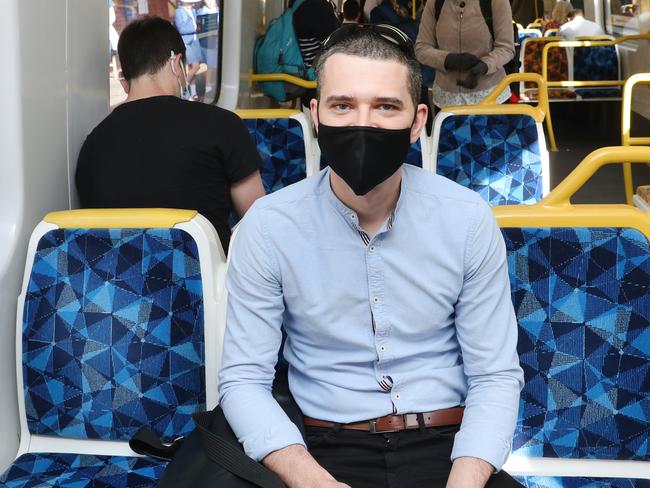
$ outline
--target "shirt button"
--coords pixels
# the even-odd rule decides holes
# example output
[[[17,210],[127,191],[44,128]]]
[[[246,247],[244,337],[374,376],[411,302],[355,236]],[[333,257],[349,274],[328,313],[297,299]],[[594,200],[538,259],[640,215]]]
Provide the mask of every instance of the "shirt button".
[[[381,350],[379,351],[383,351],[382,352],[386,350],[386,347],[382,345],[379,349]]]
[[[350,214],[351,221],[352,220],[356,220],[356,215],[352,214]]]
[[[375,250],[375,246],[371,245],[369,248],[370,253],[371,252],[374,252]]]
[[[400,394],[396,394],[395,397],[398,401],[400,398]]]
[[[379,304],[379,299],[378,297],[374,297],[373,300],[373,302],[377,304],[378,302]]]

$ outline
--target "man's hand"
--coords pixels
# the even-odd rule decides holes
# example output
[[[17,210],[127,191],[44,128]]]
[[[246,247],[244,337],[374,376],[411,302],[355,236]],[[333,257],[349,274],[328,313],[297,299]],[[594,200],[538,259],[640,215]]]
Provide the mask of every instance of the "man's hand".
[[[266,456],[262,461],[265,466],[279,476],[288,488],[350,488],[349,485],[336,481],[326,470],[319,465],[316,461],[302,445],[291,445],[273,452]]]
[[[472,54],[465,52],[460,53],[449,53],[446,57],[444,63],[445,69],[449,71],[454,70],[459,70],[464,71],[468,70],[480,62],[479,58]]]
[[[479,60],[477,64],[472,67],[469,71],[467,77],[463,80],[458,80],[458,85],[468,89],[473,89],[477,86],[479,78],[487,72],[488,68],[487,64]]]
[[[447,483],[446,488],[483,488],[491,476],[494,472],[494,467],[490,464],[482,459],[471,457],[461,457],[454,460],[450,474]]]

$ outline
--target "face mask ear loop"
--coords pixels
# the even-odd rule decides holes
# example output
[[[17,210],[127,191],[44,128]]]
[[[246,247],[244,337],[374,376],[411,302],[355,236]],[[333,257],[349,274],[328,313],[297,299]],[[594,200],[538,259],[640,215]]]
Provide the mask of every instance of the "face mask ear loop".
[[[183,78],[185,82],[185,88],[184,90],[175,68],[174,63],[176,54],[172,49],[170,52],[170,63],[172,72],[176,78],[179,89],[179,98],[183,99],[186,92],[189,92],[189,85],[187,79],[183,62],[180,59],[179,61],[181,68]]]

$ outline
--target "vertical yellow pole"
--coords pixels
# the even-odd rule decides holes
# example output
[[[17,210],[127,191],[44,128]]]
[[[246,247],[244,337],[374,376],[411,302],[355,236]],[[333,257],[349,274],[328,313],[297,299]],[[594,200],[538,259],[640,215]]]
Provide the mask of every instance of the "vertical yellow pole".
[[[549,44],[544,44],[542,54],[542,77],[544,82],[544,86],[540,86],[538,90],[538,101],[540,105],[545,104],[541,108],[546,111],[546,124],[550,142],[551,151],[556,152],[558,151],[552,124],[549,99],[547,84],[548,56]],[[542,90],[546,91],[545,97],[542,98]]]

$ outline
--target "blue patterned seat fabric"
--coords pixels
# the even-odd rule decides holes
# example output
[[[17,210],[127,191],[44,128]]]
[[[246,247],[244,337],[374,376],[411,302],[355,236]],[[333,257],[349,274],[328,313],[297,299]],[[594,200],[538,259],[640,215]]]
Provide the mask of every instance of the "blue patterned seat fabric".
[[[578,81],[589,80],[599,81],[606,80],[619,80],[618,59],[617,52],[614,46],[594,46],[590,47],[581,47],[573,49],[574,80]],[[607,88],[576,88],[575,92],[583,98],[610,97],[621,97],[620,87],[609,87]]]
[[[536,121],[526,115],[454,115],[443,120],[440,130],[437,159],[437,173],[477,192],[491,205],[520,204],[534,204],[543,197],[542,162]]]
[[[515,476],[514,478],[526,488],[650,488],[650,480],[644,479],[608,478],[560,477],[545,477],[531,476],[525,477]]]
[[[518,41],[521,45],[525,39],[528,38],[537,38],[541,37],[541,32],[531,31],[533,32],[523,32],[519,31],[518,37]]]
[[[422,167],[422,150],[420,140],[418,140],[410,145],[406,158],[405,163],[413,165],[418,167]],[[320,168],[323,169],[329,164],[325,160],[323,155],[321,152]]]
[[[70,454],[51,454],[31,453],[20,456],[0,478],[0,484],[7,488],[42,488],[46,487],[69,488],[81,488],[85,487],[102,488],[154,488],[167,463],[150,458],[111,456],[101,456]]]
[[[44,234],[38,245],[26,295],[23,323],[23,363],[24,389],[28,429],[34,434],[75,438],[105,439],[126,441],[144,424],[168,440],[189,433],[193,427],[191,414],[205,407],[204,345],[202,285],[196,243],[186,232],[178,229],[57,229]]]
[[[192,413],[205,409],[204,341],[202,285],[197,245],[190,235],[180,229],[56,229],[48,232],[39,240],[27,289],[23,316],[22,359],[27,426],[32,434],[70,438],[126,441],[142,426],[148,426],[166,441],[189,433],[193,429]],[[0,480],[7,487],[154,487],[165,465],[158,461],[132,457],[42,453],[28,453],[16,460]]]
[[[518,351],[526,383],[521,394],[518,423],[513,442],[513,454],[522,456],[635,460],[650,460],[650,246],[645,236],[634,229],[586,228],[550,228],[530,229],[508,228],[503,230],[507,250],[513,301],[519,325]],[[566,486],[602,486],[584,484]]]
[[[263,166],[261,173],[266,192],[270,193],[296,182],[306,177],[306,159],[303,129],[297,120],[289,118],[274,118],[272,119],[243,119],[263,161]]]

